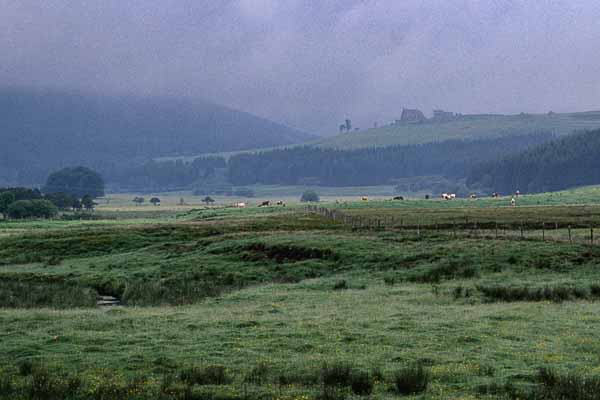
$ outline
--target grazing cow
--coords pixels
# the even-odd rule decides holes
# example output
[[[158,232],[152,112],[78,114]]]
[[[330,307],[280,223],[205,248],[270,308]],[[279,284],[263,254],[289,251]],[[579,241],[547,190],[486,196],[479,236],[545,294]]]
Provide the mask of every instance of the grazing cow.
[[[287,204],[283,201],[277,201],[276,205],[285,207],[286,205]]]
[[[271,206],[271,201],[264,201],[258,206],[261,207],[266,207]]]
[[[470,199],[477,199],[477,195],[475,194],[470,194]]]
[[[511,198],[511,202],[510,202],[512,207],[515,207],[516,205],[516,201],[514,197]]]
[[[453,194],[443,193],[441,197],[445,200],[451,200],[456,198],[456,194]]]
[[[492,195],[493,198],[498,198],[500,197],[499,193],[495,192],[493,192]]]
[[[244,208],[246,207],[246,203],[242,202],[237,202],[239,203],[235,203],[234,206],[236,208]]]
[[[404,200],[404,197],[402,196],[396,196],[392,199],[395,200]]]
[[[361,200],[366,202],[367,201],[369,200],[368,197],[364,196],[361,198]]]
[[[519,190],[516,190],[515,195],[517,197],[517,199],[520,195],[521,194]]]

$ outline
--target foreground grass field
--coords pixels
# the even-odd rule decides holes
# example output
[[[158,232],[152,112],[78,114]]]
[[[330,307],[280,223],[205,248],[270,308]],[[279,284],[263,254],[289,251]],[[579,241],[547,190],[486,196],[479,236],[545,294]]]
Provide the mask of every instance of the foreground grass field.
[[[358,229],[305,211],[303,207],[216,209],[191,209],[134,218],[134,209],[96,221],[0,222],[0,364],[0,398],[13,399],[299,399],[386,398],[457,399],[462,398],[593,399],[600,385],[600,248],[579,243],[466,236],[453,237],[433,230],[417,235],[408,231]],[[370,215],[441,212],[458,213],[460,203],[415,201],[399,203],[383,202],[328,205]],[[549,215],[573,221],[584,206],[549,205],[511,208],[530,220]],[[123,305],[118,307],[96,307],[97,295],[116,296]],[[464,209],[498,211],[486,200],[476,205],[465,202]],[[508,214],[500,219],[508,224],[514,216]]]

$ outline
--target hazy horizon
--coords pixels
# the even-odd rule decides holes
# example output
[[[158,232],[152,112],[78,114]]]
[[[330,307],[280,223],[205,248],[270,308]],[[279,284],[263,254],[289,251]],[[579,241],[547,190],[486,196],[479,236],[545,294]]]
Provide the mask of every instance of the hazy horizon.
[[[0,86],[21,86],[83,91],[88,93],[178,96],[202,99],[265,117],[311,133],[334,134],[344,117],[352,118],[354,126],[365,129],[398,118],[403,107],[418,108],[429,115],[434,107],[462,113],[536,113],[599,110],[600,66],[596,43],[600,42],[600,4],[592,1],[531,2],[512,0],[486,1],[427,2],[335,1],[312,2],[261,0],[222,1],[217,4],[206,1],[144,1],[88,3],[18,1],[0,0],[0,51]]]

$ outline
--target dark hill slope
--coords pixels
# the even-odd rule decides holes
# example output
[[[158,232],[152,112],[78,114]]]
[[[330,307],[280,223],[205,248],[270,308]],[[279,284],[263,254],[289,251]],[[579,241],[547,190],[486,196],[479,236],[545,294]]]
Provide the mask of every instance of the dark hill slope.
[[[0,180],[9,183],[34,183],[44,179],[48,170],[67,165],[81,164],[105,170],[126,166],[155,157],[229,151],[278,146],[298,143],[314,139],[312,136],[285,126],[242,112],[209,103],[169,98],[149,98],[98,96],[52,91],[38,91],[15,89],[0,89]]]
[[[551,141],[507,157],[473,168],[468,177],[468,184],[479,186],[506,193],[517,190],[531,192],[542,192],[559,190],[571,187],[596,184],[600,184],[600,130],[577,134]]]

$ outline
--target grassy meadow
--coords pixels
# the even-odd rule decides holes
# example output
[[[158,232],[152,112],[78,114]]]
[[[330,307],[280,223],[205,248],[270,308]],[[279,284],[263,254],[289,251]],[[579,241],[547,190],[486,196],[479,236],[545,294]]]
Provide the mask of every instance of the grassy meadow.
[[[522,196],[514,208],[507,206],[507,199],[325,202],[323,206],[366,218],[418,220],[427,225],[469,217],[471,221],[489,219],[511,227],[526,219],[527,240],[518,237],[468,234],[450,235],[441,230],[372,229],[360,228],[308,212],[299,203],[281,207],[235,209],[219,206],[207,207],[186,195],[186,206],[177,204],[181,194],[163,196],[162,206],[133,206],[130,195],[113,196],[94,211],[94,220],[0,221],[0,399],[398,399],[594,399],[600,384],[600,248],[576,241],[540,240],[534,222],[560,221],[560,227],[595,224],[599,214],[595,187],[560,193]],[[97,307],[97,296],[114,296],[121,306]]]
[[[479,139],[486,139],[543,132],[549,132],[560,136],[569,134],[575,131],[592,130],[600,127],[600,112],[578,113],[533,114],[519,115],[466,115],[455,120],[444,122],[429,122],[418,124],[395,124],[341,134],[316,142],[319,146],[343,149],[353,149],[377,146],[406,145],[439,142],[446,140]]]

